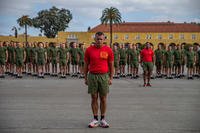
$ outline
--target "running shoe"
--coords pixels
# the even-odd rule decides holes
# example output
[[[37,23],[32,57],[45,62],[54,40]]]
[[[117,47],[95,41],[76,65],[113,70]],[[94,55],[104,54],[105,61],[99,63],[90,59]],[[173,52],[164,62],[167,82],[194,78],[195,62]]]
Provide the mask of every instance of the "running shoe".
[[[149,83],[148,82],[146,86],[151,87],[151,84]]]
[[[109,124],[107,123],[105,119],[102,119],[100,122],[100,127],[105,128],[109,128]]]
[[[148,85],[145,83],[144,82],[143,87],[146,87]]]
[[[89,123],[88,127],[90,128],[94,128],[99,126],[99,122],[95,119],[94,119]]]

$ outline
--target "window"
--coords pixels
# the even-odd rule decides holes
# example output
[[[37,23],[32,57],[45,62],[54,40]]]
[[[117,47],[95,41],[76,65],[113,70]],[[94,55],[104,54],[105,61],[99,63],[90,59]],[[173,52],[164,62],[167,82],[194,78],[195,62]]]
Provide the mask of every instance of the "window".
[[[68,38],[72,38],[72,39],[76,38],[76,35],[75,34],[72,34],[68,35]]]
[[[184,39],[184,34],[180,34],[180,39]]]
[[[125,38],[126,41],[129,37],[126,33]]]
[[[169,39],[173,39],[173,34],[169,34]]]
[[[151,34],[147,34],[146,37],[146,39],[151,39],[151,37],[152,39]]]
[[[115,41],[116,40],[118,39],[118,35],[116,33],[114,36]]]
[[[162,39],[162,35],[160,34],[158,34],[158,39],[161,40]]]
[[[91,37],[93,40],[95,37],[94,33]]]
[[[135,39],[138,40],[140,40],[140,35],[138,35],[140,34],[136,35]]]
[[[195,40],[196,39],[196,35],[194,34],[192,34],[191,38],[192,36],[192,40]]]

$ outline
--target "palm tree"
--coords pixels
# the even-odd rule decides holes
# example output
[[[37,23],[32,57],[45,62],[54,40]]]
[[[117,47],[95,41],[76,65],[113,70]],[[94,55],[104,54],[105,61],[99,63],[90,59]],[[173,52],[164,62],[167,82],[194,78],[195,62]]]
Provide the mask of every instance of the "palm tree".
[[[27,26],[32,26],[33,25],[31,17],[30,19],[28,15],[23,15],[23,16],[17,19],[17,23],[18,23],[20,27],[25,27],[25,41],[27,45]]]
[[[13,26],[12,31],[14,31],[15,38],[17,38],[18,34],[18,30],[17,29],[15,26]]]
[[[109,7],[111,8],[106,8],[102,11],[102,15],[100,19],[102,24],[106,24],[109,23],[110,27],[110,48],[112,44],[112,30],[113,24],[120,24],[122,22],[121,19],[121,14],[118,9],[114,7]]]
[[[20,30],[20,28],[15,27],[17,26],[12,26],[14,27],[10,30],[14,31],[15,38],[19,37],[18,36],[18,30]]]

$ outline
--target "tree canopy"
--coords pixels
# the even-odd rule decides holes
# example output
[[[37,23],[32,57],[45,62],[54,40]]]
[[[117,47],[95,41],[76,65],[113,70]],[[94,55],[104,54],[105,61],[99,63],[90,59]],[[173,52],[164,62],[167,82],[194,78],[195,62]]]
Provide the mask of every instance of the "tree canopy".
[[[33,26],[33,22],[31,18],[27,15],[23,15],[23,16],[17,19],[17,23],[18,23],[20,27],[24,27],[25,29],[25,41],[27,45],[27,27],[29,26]]]
[[[122,22],[121,19],[121,14],[118,9],[114,7],[109,7],[111,8],[106,8],[102,11],[102,15],[100,19],[102,24],[106,24],[109,23],[110,27],[110,47],[112,44],[112,25],[115,24],[120,24]]]
[[[70,11],[66,9],[62,8],[63,9],[58,9],[58,8],[53,6],[53,7],[48,10],[42,10],[38,12],[37,16],[33,18],[33,25],[35,28],[39,28],[42,33],[44,33],[45,36],[49,38],[55,38],[58,32],[61,31],[65,31],[65,30],[68,26],[69,23],[72,19],[72,15]]]

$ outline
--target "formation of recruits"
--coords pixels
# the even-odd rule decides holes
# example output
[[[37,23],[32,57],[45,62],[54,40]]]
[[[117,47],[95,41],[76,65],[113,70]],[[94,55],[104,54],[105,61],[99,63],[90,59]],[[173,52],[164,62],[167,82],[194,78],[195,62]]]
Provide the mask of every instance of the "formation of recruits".
[[[185,76],[184,73],[184,69],[186,64],[187,70],[187,75],[188,79],[193,79],[193,77],[200,77],[200,52],[199,45],[195,45],[195,46],[190,45],[188,49],[185,45],[186,44],[178,45],[178,44],[173,46],[169,44],[167,48],[162,44],[158,44],[158,48],[154,51],[154,57],[153,62],[156,68],[156,78],[161,78],[165,77],[166,79],[181,78]],[[128,44],[128,45],[127,49],[124,44],[120,45],[115,45],[113,49],[114,55],[114,61],[115,73],[114,78],[124,77],[129,76],[133,79],[135,79],[139,77],[138,75],[139,65],[142,67],[140,56],[141,48],[140,50],[139,45],[133,44]],[[127,66],[127,73],[125,73],[125,66]],[[154,78],[153,74],[151,78]],[[153,50],[153,46],[152,44],[152,48]]]
[[[38,76],[40,78],[44,78],[44,75],[58,76],[58,74],[60,78],[66,78],[66,75],[70,75],[75,77],[84,78],[84,53],[85,49],[82,43],[78,44],[74,42],[70,43],[70,47],[65,43],[61,43],[59,46],[55,43],[42,43],[44,42],[22,44],[19,42],[12,42],[0,42],[0,78],[5,78],[5,73],[18,78],[22,78],[23,73],[34,76]],[[154,64],[156,68],[156,78],[162,78],[164,77],[168,79],[179,78],[184,77],[185,67],[186,65],[187,69],[187,79],[193,79],[193,77],[200,77],[200,52],[199,45],[190,45],[188,49],[186,49],[184,44],[165,47],[161,44],[159,44],[154,52]],[[131,77],[131,79],[137,79],[139,76],[139,67],[143,65],[140,62],[140,50],[139,45],[134,44],[130,44],[126,45],[122,44],[120,45],[113,45],[114,61],[114,65],[115,71],[114,78],[127,77]],[[154,77],[152,74],[152,78]],[[153,44],[152,47],[153,50]]]
[[[16,76],[18,78],[22,78],[22,74],[25,73],[28,75],[37,76],[40,78],[44,78],[44,75],[58,76],[59,73],[60,75],[61,78],[66,78],[66,75],[70,75],[70,72],[72,76],[78,76],[78,73],[80,78],[83,78],[84,56],[84,44],[79,44],[79,46],[74,42],[70,43],[71,47],[69,47],[65,43],[61,43],[59,47],[57,47],[56,43],[45,43],[41,42],[30,44],[32,43],[27,43],[27,45],[23,44],[19,42],[0,42],[0,78],[5,78],[5,74],[8,74],[12,76]],[[59,65],[59,72],[56,70],[58,70],[57,66],[58,63]],[[72,73],[71,73],[70,68],[72,68]],[[50,74],[50,70],[51,68],[51,72]],[[72,65],[72,67],[69,66]]]

